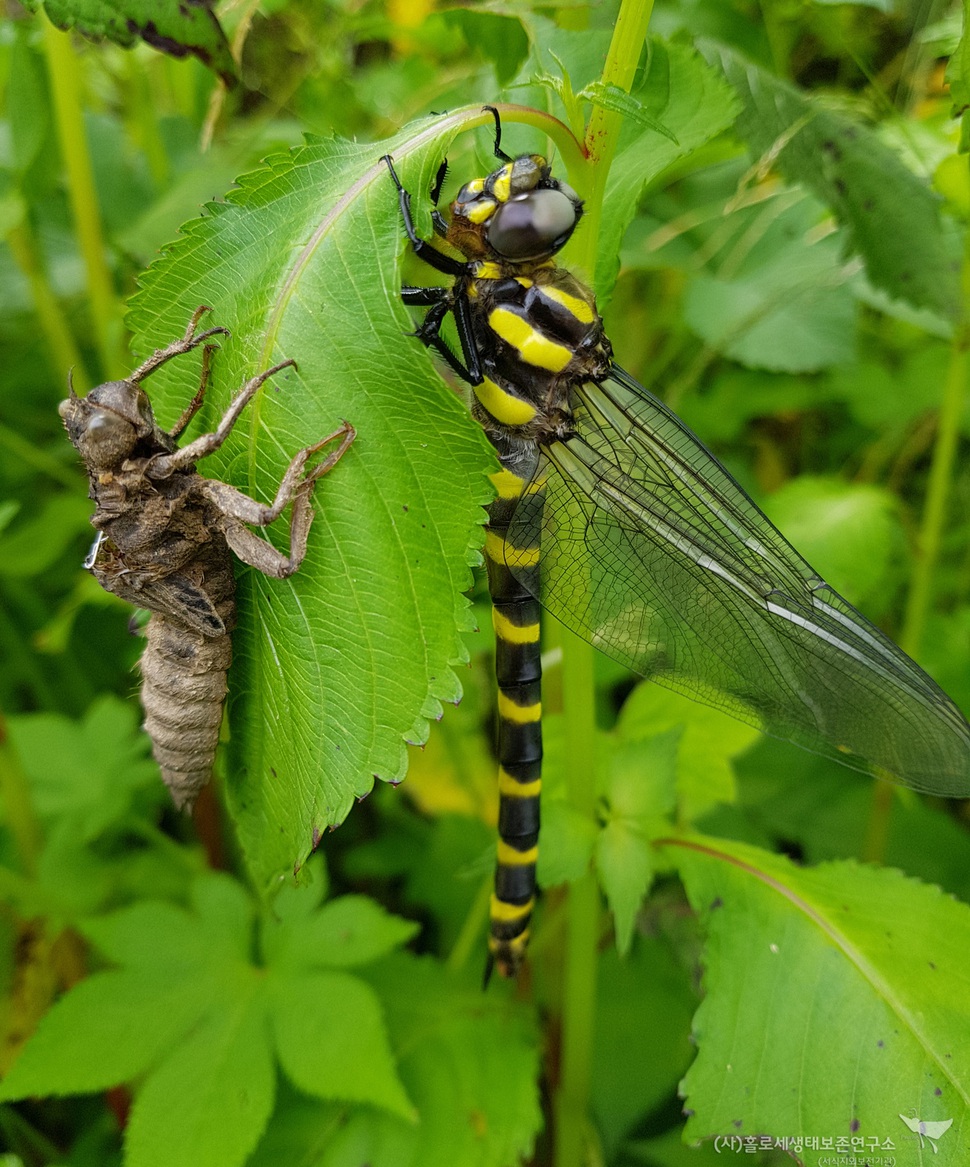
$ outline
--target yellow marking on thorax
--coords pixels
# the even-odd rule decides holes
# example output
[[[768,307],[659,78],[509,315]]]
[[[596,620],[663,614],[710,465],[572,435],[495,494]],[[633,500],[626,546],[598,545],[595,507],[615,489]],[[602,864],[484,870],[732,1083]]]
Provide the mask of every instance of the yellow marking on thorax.
[[[535,281],[527,277],[516,277],[515,282],[519,284],[524,289],[528,289],[532,287]]]
[[[504,389],[488,378],[484,378],[482,383],[473,387],[475,396],[488,412],[498,421],[506,425],[515,426],[525,425],[535,417],[538,411],[535,406]]]
[[[510,163],[504,166],[494,179],[492,186],[492,191],[496,199],[500,202],[504,203],[509,199],[510,192],[512,169],[512,164]]]
[[[534,897],[531,897],[523,906],[504,902],[492,894],[490,906],[490,917],[493,921],[510,923],[528,916],[534,907]],[[516,937],[515,942],[521,941],[522,937]]]
[[[591,324],[595,318],[595,313],[589,302],[553,286],[546,285],[542,289],[542,295],[560,305],[564,308],[583,324]]]
[[[525,851],[520,851],[499,839],[497,850],[497,861],[501,864],[508,866],[523,866],[536,863],[538,856],[538,847],[535,846]]]
[[[484,178],[478,178],[472,180],[467,183],[465,189],[470,193],[474,194],[481,193],[484,189]]]
[[[502,536],[493,531],[487,531],[484,546],[485,553],[494,563],[505,564],[507,560],[516,567],[526,568],[538,566],[540,559],[540,548],[521,549],[508,545]]]
[[[525,625],[515,625],[497,609],[493,607],[492,612],[493,626],[497,635],[506,643],[517,644],[524,644],[537,643],[540,638],[540,623],[532,623]]]
[[[500,691],[498,697],[498,713],[504,720],[517,724],[528,724],[541,721],[542,709],[541,701],[525,706],[518,705]]]
[[[463,211],[464,218],[475,224],[480,224],[488,220],[494,213],[497,208],[497,203],[491,198],[484,197],[468,205]]]
[[[506,308],[495,308],[489,316],[489,325],[498,336],[516,349],[524,363],[555,373],[561,372],[569,363],[573,355],[569,349],[548,339],[521,317]]]
[[[502,272],[500,267],[497,263],[490,261],[481,261],[477,266],[475,270],[475,279],[496,280],[502,278]]]

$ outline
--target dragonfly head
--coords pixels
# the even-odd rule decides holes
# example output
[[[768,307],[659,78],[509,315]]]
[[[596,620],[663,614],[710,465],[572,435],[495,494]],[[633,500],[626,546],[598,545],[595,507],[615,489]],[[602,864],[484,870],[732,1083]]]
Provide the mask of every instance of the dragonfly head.
[[[541,155],[527,154],[510,159],[485,178],[476,179],[466,184],[451,205],[450,241],[469,257],[487,257],[506,263],[538,262],[550,258],[566,244],[582,216],[583,202],[570,186],[552,176],[548,162]]]
[[[89,470],[103,471],[117,468],[135,452],[137,446],[149,438],[153,438],[157,431],[151,407],[145,392],[131,380],[108,382],[95,387],[83,398],[74,393],[73,384],[69,384],[70,395],[57,407],[71,441],[77,449]]]

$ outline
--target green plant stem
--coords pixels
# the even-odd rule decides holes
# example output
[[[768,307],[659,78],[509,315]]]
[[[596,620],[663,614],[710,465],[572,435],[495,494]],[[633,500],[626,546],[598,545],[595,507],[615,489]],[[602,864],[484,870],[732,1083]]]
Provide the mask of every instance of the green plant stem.
[[[918,554],[908,597],[900,640],[902,646],[910,655],[918,656],[932,599],[933,580],[939,556],[957,449],[960,422],[965,408],[966,388],[970,357],[970,323],[965,318],[955,330],[939,413],[937,434],[933,451],[925,505],[918,540]],[[962,270],[964,305],[970,304],[970,232],[967,233]]]
[[[479,889],[467,913],[457,938],[445,962],[448,970],[453,973],[457,973],[464,968],[474,953],[479,952],[483,934],[487,926],[490,899],[494,878],[490,871]]]
[[[61,381],[67,368],[73,370],[75,388],[81,395],[86,394],[92,383],[86,371],[80,354],[59,303],[50,285],[34,233],[26,219],[9,231],[6,238],[13,259],[27,280],[37,315],[45,340],[45,355],[57,380]]]
[[[109,377],[122,376],[126,372],[121,347],[120,307],[116,297],[107,263],[98,201],[82,112],[80,79],[77,59],[69,35],[58,30],[48,21],[44,20],[44,45],[58,137],[67,175],[68,190],[79,248],[85,265],[93,327],[103,371]]]
[[[566,928],[561,1026],[562,1052],[555,1115],[555,1167],[577,1167],[584,1162],[595,1012],[600,905],[599,889],[592,869],[569,887],[566,908]],[[562,630],[562,676],[565,731],[566,782],[572,807],[590,817],[595,814],[596,787],[593,779],[595,764],[595,714],[594,649],[570,632]]]
[[[601,79],[604,84],[613,85],[629,93],[644,44],[654,0],[625,0],[621,5]],[[588,158],[594,163],[590,193],[586,201],[587,211],[598,225],[609,171],[616,149],[622,121],[622,114],[594,106],[586,132],[585,143]],[[591,272],[595,270],[596,231],[588,230],[585,237],[586,254],[583,269]]]
[[[955,328],[939,412],[937,434],[933,450],[925,504],[918,539],[918,550],[900,636],[900,644],[909,655],[918,658],[932,601],[934,576],[939,558],[959,438],[959,430],[965,407],[968,372],[970,368],[970,229],[964,234],[964,250],[961,270],[962,318]],[[863,855],[870,862],[882,861],[887,843],[894,791],[881,782],[875,789]]]
[[[555,1102],[555,1167],[580,1167],[586,1157],[592,1046],[595,1024],[597,964],[600,905],[599,891],[593,871],[589,870],[569,888],[566,910],[566,930],[561,1028],[562,1049],[559,1086]],[[592,819],[595,812],[595,694],[592,647],[564,630],[562,676],[566,748],[566,780],[572,806]],[[592,172],[586,204],[587,220],[579,263],[587,272],[594,272],[601,213],[609,168],[616,151],[622,116],[598,106],[593,110],[584,141]],[[601,78],[602,82],[630,92],[647,31],[654,0],[623,0]]]

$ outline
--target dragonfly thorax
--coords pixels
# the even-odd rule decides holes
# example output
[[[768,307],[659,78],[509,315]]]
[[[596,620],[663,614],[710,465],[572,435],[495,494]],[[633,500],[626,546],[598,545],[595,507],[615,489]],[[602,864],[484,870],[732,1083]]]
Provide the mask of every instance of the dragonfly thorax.
[[[541,446],[570,438],[572,431],[572,391],[576,385],[605,378],[611,368],[611,350],[591,290],[562,268],[548,262],[511,268],[507,264],[479,263],[467,285],[469,310],[483,376],[482,383],[473,386],[476,416],[493,439],[502,434],[531,439]]]

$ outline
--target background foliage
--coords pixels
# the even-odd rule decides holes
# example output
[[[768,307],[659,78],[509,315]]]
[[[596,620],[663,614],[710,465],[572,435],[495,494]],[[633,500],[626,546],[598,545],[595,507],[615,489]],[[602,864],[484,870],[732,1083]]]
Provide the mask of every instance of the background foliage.
[[[479,991],[494,816],[487,600],[475,567],[491,453],[419,345],[397,300],[403,244],[396,199],[378,158],[391,150],[411,191],[424,191],[447,153],[450,186],[491,169],[485,101],[510,101],[540,112],[506,115],[507,149],[546,148],[545,129],[592,210],[566,258],[594,280],[620,362],[682,414],[832,585],[911,650],[966,709],[970,704],[970,472],[953,454],[967,438],[965,236],[970,190],[957,113],[967,102],[961,13],[945,6],[686,0],[657,3],[648,47],[622,101],[602,75],[617,7],[423,7],[413,3],[224,3],[182,31],[178,5],[149,5],[181,60],[155,52],[140,3],[123,29],[105,21],[100,3],[7,5],[0,26],[0,344],[0,737],[2,1007],[0,1136],[15,1164],[443,1164],[720,1162],[715,1135],[763,1162],[791,1161],[778,1144],[801,1138],[799,1160],[893,1142],[898,1163],[920,1162],[919,1140],[899,1116],[951,1123],[934,1162],[961,1163],[970,1093],[968,845],[958,813],[873,789],[867,781],[596,662],[596,725],[585,732],[585,800],[567,782],[577,713],[562,714],[559,632],[547,628],[548,756],[540,882],[546,888],[527,975]],[[138,724],[130,614],[78,568],[91,537],[82,475],[55,413],[69,367],[81,392],[176,336],[201,302],[233,333],[216,358],[213,396],[196,424],[209,427],[243,376],[286,356],[301,368],[264,397],[207,470],[263,497],[293,450],[350,419],[361,435],[344,464],[321,484],[310,554],[301,575],[283,587],[243,573],[228,740],[216,786],[189,823],[171,812]],[[568,138],[615,106],[627,113],[611,168],[587,168]],[[148,388],[164,425],[176,418],[198,375],[190,360],[154,377]]]

